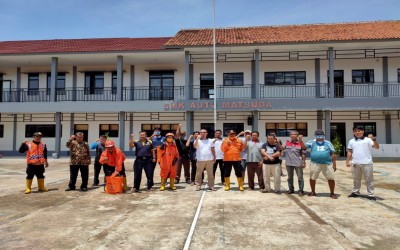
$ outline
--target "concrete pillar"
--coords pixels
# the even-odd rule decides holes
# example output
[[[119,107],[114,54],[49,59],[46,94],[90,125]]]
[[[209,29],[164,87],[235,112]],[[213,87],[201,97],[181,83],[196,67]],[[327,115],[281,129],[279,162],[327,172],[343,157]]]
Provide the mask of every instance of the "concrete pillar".
[[[194,75],[194,68],[193,64],[189,64],[189,99],[192,100],[193,98],[193,91]]]
[[[73,66],[72,79],[72,101],[76,101],[77,99],[77,66]]]
[[[185,100],[190,100],[192,89],[190,86],[190,56],[189,51],[185,51],[184,65],[185,83],[185,87],[184,91],[185,95]]]
[[[334,98],[334,62],[334,51],[332,47],[329,47],[329,80],[328,97],[330,98]]]
[[[56,57],[52,57],[51,68],[51,74],[50,93],[50,102],[56,102],[57,100],[57,96],[56,87],[58,76],[58,58]]]
[[[321,110],[317,110],[317,127],[318,129],[322,129],[323,125],[322,127],[323,114],[323,111]]]
[[[330,110],[326,110],[325,113],[325,127],[324,132],[325,130],[325,136],[326,140],[330,141],[331,140],[330,137],[331,136],[330,129],[331,118],[331,114]]]
[[[260,65],[259,67],[260,62],[259,57],[260,59],[260,54],[258,49],[255,50],[254,67],[254,74],[253,78],[254,88],[254,98],[253,96],[251,97],[256,99],[260,98],[260,80],[259,82]]]
[[[69,139],[70,135],[73,135],[74,133],[74,113],[71,113],[70,116],[70,120],[71,118],[70,123],[70,132],[68,136]],[[70,156],[70,150],[67,150],[67,156]]]
[[[21,94],[20,96],[21,90],[21,68],[19,67],[17,67],[16,80],[16,86],[17,92],[16,101],[19,102],[21,101]]]
[[[118,56],[117,59],[117,92],[116,101],[122,101],[123,95],[123,60],[123,56]]]
[[[130,96],[129,100],[133,101],[135,99],[134,96],[135,80],[135,67],[134,65],[130,65]]]
[[[55,153],[57,154],[57,158],[59,158],[60,157],[61,147],[61,112],[56,112],[55,117],[55,123],[56,127],[55,128],[56,132],[55,137]]]
[[[124,111],[120,111],[119,114],[119,135],[120,141],[119,146],[122,151],[124,151],[125,147],[125,113]]]
[[[13,114],[13,151],[16,152],[17,148],[17,114]]]
[[[321,96],[321,86],[320,69],[320,60],[319,58],[315,58],[314,60],[315,66],[315,92],[316,98],[320,98]]]
[[[383,84],[383,95],[384,97],[388,97],[389,95],[389,85],[388,87],[389,79],[389,72],[388,63],[388,59],[386,56],[382,58],[382,62]]]
[[[385,114],[385,130],[386,144],[392,144],[392,132],[391,115],[389,114]]]
[[[253,111],[253,119],[252,123],[253,121],[252,130],[255,131],[259,131],[259,125],[258,127],[259,119],[259,111]]]
[[[128,135],[130,138],[130,136],[133,132],[133,113],[130,113],[129,116],[129,131]],[[133,148],[129,148],[129,151],[133,151]]]
[[[190,136],[194,131],[194,112],[192,111],[186,111],[186,130],[187,136]]]

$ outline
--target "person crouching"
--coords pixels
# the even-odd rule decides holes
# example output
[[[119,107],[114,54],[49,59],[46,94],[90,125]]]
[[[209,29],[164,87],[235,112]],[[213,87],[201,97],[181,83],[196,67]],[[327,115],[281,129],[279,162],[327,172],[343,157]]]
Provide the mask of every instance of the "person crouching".
[[[124,164],[124,162],[126,158],[124,154],[119,148],[115,147],[115,142],[112,140],[108,140],[105,142],[105,146],[106,150],[104,150],[100,157],[99,163],[103,164],[103,168],[105,173],[105,176],[110,176],[115,172],[119,173],[118,174],[123,176],[123,188],[124,192],[126,192],[128,188],[127,186],[127,182]]]
[[[179,154],[176,146],[174,142],[174,134],[169,132],[166,136],[166,142],[162,145],[157,147],[157,160],[160,164],[161,172],[160,170],[161,184],[160,191],[165,191],[165,186],[166,180],[169,176],[170,180],[170,189],[175,190],[177,189],[174,185],[174,179],[176,178],[177,164],[176,164],[179,157]]]

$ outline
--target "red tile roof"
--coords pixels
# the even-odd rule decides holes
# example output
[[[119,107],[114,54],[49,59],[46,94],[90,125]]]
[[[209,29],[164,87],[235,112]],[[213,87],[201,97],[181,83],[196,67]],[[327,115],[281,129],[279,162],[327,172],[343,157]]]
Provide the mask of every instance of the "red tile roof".
[[[48,40],[17,41],[8,41],[0,42],[0,54],[25,54],[48,53],[60,53],[83,52],[102,52],[125,51],[147,51],[164,49],[163,46],[171,37],[161,37],[159,38],[107,38],[85,39],[70,39]]]
[[[296,25],[278,26],[246,27],[240,28],[220,28],[216,29],[216,44],[223,45],[243,45],[260,44],[283,43],[325,42],[338,41],[354,41],[371,40],[400,39],[400,21],[375,21],[373,22],[345,23]],[[170,40],[165,44],[168,47],[203,46],[208,46],[212,45],[212,29],[188,29],[180,31]]]

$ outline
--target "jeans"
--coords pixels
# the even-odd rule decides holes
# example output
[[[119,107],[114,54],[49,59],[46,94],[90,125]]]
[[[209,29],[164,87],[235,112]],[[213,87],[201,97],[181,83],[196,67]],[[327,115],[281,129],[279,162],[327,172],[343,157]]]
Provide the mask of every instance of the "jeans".
[[[303,168],[300,166],[288,166],[287,164],[286,168],[288,175],[288,185],[289,191],[293,191],[294,193],[294,186],[293,182],[294,172],[295,170],[298,178],[299,192],[303,192],[304,187]]]

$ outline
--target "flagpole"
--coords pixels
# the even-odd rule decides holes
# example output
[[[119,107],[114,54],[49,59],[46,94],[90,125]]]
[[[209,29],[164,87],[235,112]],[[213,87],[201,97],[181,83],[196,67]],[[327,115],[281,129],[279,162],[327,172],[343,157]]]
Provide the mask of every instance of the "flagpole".
[[[215,0],[213,0],[213,42],[213,73],[214,91],[214,130],[217,129],[217,95],[216,72],[216,43],[215,24]]]

